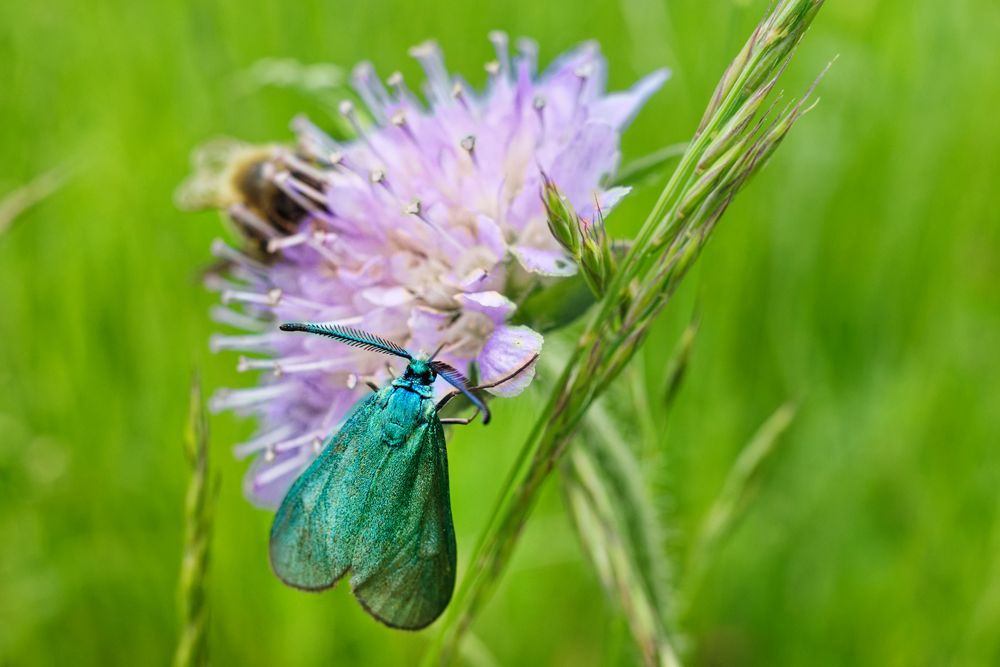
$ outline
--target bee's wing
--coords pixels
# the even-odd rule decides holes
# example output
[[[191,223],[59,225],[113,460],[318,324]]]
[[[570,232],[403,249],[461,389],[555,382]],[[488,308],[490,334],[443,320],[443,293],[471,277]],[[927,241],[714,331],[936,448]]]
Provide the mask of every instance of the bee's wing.
[[[350,566],[359,525],[363,521],[365,501],[379,465],[383,447],[379,442],[381,409],[378,404],[380,392],[361,400],[319,456],[293,484],[275,515],[270,534],[269,554],[272,567],[277,576],[288,585],[305,590],[321,590],[334,585]]]
[[[403,446],[393,449],[380,469],[359,535],[352,564],[351,586],[360,603],[377,619],[392,627],[415,630],[425,627],[438,617],[451,599],[456,577],[456,544],[451,512],[444,432],[432,404],[424,406],[427,419],[411,433]]]

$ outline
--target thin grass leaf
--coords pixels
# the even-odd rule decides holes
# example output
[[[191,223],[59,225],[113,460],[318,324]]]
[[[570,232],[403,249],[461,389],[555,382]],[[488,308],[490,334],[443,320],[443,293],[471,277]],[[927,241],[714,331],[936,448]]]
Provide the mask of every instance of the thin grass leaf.
[[[474,633],[470,632],[462,646],[461,652],[462,658],[469,667],[500,667],[500,663],[493,654],[485,643]]]
[[[16,220],[28,209],[54,194],[65,185],[69,178],[70,172],[68,166],[62,165],[39,175],[26,184],[10,192],[0,200],[0,235],[11,228]]]
[[[585,434],[580,445],[573,449],[564,465],[562,478],[564,495],[579,536],[608,594],[618,600],[645,665],[664,667],[678,665],[675,644],[668,629],[667,564],[664,555],[656,509],[638,463],[624,436],[600,405],[595,405],[588,413]]]
[[[612,182],[612,186],[633,185],[641,182],[650,177],[661,174],[666,165],[682,156],[689,145],[683,142],[667,145],[653,152],[640,157],[627,163],[619,169]]]
[[[696,316],[688,325],[682,333],[677,345],[669,361],[664,374],[664,380],[662,394],[662,404],[666,413],[670,412],[685,377],[700,324]]]
[[[723,542],[733,531],[745,514],[748,506],[757,489],[757,483],[776,453],[776,445],[793,420],[797,408],[791,403],[786,403],[778,408],[760,427],[748,443],[741,451],[730,470],[718,495],[712,504],[700,529],[689,558],[685,583],[686,598],[690,600],[696,592],[708,567]]]
[[[655,447],[659,440],[662,432],[662,421],[663,411],[658,410],[654,412],[648,387],[644,350],[640,349],[637,353],[636,361],[626,371],[627,396],[623,396],[620,401],[616,401],[616,405],[629,405],[628,416],[639,428],[639,436],[635,448],[635,455],[641,458],[645,457],[651,447]],[[656,401],[655,395],[651,398]]]
[[[951,665],[970,665],[991,664],[1000,649],[1000,580],[1000,502],[998,502],[994,513],[993,524],[987,550],[993,556],[981,581],[980,591],[974,604],[970,606],[968,616],[952,657]]]
[[[209,459],[209,436],[207,414],[204,408],[200,380],[196,373],[192,381],[188,422],[185,437],[185,453],[192,471],[185,502],[185,539],[178,585],[178,596],[181,632],[173,660],[174,667],[189,667],[206,665],[208,661],[208,631],[209,607],[207,595],[207,582],[215,507],[219,487],[218,478],[212,476]]]
[[[678,214],[699,176],[713,166],[703,161],[711,144],[720,140],[719,133],[751,104],[754,110],[761,108],[754,94],[781,73],[824,0],[780,0],[763,19],[725,75],[707,109],[705,119],[618,268],[571,355],[553,393],[518,456],[439,633],[426,656],[425,664],[446,663],[455,655],[460,639],[492,592],[511,555],[544,481],[560,462],[589,407],[627,365],[645,338],[654,317],[662,310],[698,256],[729,204],[785,136],[787,130],[801,114],[801,105],[785,111],[768,127],[760,123],[741,123],[731,130],[738,136],[721,138],[743,146],[745,151],[725,155],[725,167],[695,209],[687,217]]]
[[[356,99],[356,93],[350,89],[345,71],[341,66],[328,63],[306,64],[292,58],[262,58],[236,74],[228,81],[230,93],[237,99],[253,95],[266,88],[292,90],[317,103],[329,114],[330,131],[336,136],[350,136],[353,130],[350,125],[337,111],[339,104],[347,99]]]

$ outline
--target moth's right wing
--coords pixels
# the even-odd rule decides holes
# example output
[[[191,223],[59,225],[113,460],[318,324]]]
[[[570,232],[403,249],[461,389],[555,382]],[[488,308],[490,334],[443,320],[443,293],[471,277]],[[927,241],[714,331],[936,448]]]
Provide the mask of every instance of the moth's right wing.
[[[392,448],[380,470],[359,534],[352,566],[351,587],[359,601],[375,618],[392,627],[414,630],[427,626],[442,613],[452,596],[456,573],[456,544],[451,512],[446,450],[443,430],[430,401],[427,421],[412,432],[403,446]]]
[[[332,436],[324,450],[293,484],[276,513],[270,533],[269,556],[274,573],[287,585],[306,590],[321,590],[333,586],[350,566],[365,501],[379,465],[378,454],[382,448],[375,437],[381,432],[379,398],[383,392],[377,392],[360,401],[337,433]]]

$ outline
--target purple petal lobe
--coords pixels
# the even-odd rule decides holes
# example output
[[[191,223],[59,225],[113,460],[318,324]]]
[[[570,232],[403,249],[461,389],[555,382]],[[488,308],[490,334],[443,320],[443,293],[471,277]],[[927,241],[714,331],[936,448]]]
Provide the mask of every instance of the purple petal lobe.
[[[361,296],[372,305],[387,307],[399,306],[408,303],[413,300],[413,296],[411,292],[404,287],[372,287],[366,289],[361,292]]]
[[[596,193],[596,200],[600,210],[600,214],[606,217],[610,214],[621,200],[631,192],[632,188],[618,186],[600,193]],[[582,218],[592,221],[599,217],[594,205],[594,198],[592,198],[590,203],[583,205],[578,209],[578,213]]]
[[[528,362],[532,357],[540,352],[544,337],[526,326],[503,326],[496,329],[487,341],[478,359],[481,383],[488,384],[506,377]],[[507,397],[516,395],[529,385],[535,374],[534,363],[499,386],[486,390],[498,396]]]
[[[502,324],[516,308],[515,303],[495,290],[475,293],[460,294],[456,296],[456,300],[462,305],[465,310],[482,313],[491,319],[495,325]]]
[[[560,250],[549,250],[523,245],[518,245],[511,248],[512,253],[524,269],[532,273],[548,276],[564,277],[574,275],[577,271],[576,265],[570,257]]]
[[[618,133],[612,126],[604,123],[587,123],[580,131],[574,140],[555,160],[549,173],[550,177],[574,206],[580,207],[592,200],[591,193],[598,185],[603,175],[613,172],[618,160]]]
[[[590,109],[592,119],[605,122],[618,129],[622,129],[632,121],[640,108],[652,94],[656,92],[670,77],[670,71],[666,69],[660,69],[648,75],[635,84],[627,91],[609,95],[595,102]]]

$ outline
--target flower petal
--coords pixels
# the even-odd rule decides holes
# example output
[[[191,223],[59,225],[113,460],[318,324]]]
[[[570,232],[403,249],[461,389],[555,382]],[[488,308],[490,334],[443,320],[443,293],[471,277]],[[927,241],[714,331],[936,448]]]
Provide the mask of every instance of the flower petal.
[[[575,207],[582,207],[592,200],[592,192],[605,174],[613,172],[618,160],[618,133],[612,126],[605,123],[588,122],[579,132],[567,148],[559,154],[553,163],[549,173],[550,177]]]
[[[362,290],[360,296],[366,301],[372,305],[386,307],[390,307],[399,306],[413,301],[413,295],[407,288],[400,286],[395,287],[372,287]]]
[[[632,187],[615,187],[596,195],[597,205],[599,206],[601,215],[608,216],[622,199],[631,192]],[[598,217],[594,204],[593,197],[589,203],[582,206],[578,209],[578,215],[587,220],[592,221]]]
[[[478,242],[487,248],[495,254],[498,260],[502,259],[506,253],[507,245],[501,229],[493,219],[483,214],[476,215],[476,229]]]
[[[540,352],[544,340],[542,335],[525,326],[503,326],[496,329],[487,341],[477,360],[481,383],[486,384],[499,380],[512,373],[529,361],[532,357]],[[536,372],[533,364],[499,386],[486,390],[498,396],[509,397],[519,393],[531,382]]]
[[[464,309],[484,314],[492,320],[495,325],[503,323],[516,308],[515,303],[495,290],[482,292],[458,294],[455,298],[461,304]]]
[[[630,123],[648,98],[660,88],[669,78],[671,74],[669,69],[664,68],[651,73],[632,86],[628,91],[610,94],[596,101],[590,108],[591,119],[604,122],[618,129],[622,129]]]
[[[443,332],[454,317],[454,313],[452,313],[423,306],[419,306],[411,310],[408,322],[410,333],[410,342],[411,352],[416,352],[422,350],[426,352],[431,352],[440,344]]]
[[[545,276],[570,276],[576,274],[577,268],[572,259],[562,251],[550,250],[524,245],[516,245],[511,248],[511,252],[525,270]]]

